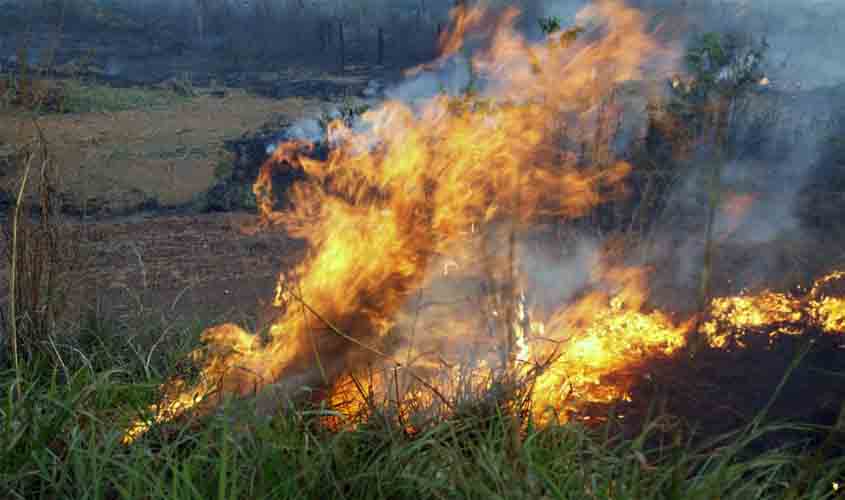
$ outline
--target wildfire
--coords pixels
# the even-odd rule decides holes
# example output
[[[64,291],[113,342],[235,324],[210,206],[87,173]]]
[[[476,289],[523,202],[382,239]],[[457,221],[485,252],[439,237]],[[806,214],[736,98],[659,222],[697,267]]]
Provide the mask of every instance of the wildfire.
[[[670,354],[684,345],[684,331],[671,323],[665,316],[658,312],[648,314],[626,308],[621,300],[611,299],[606,308],[595,312],[591,324],[585,329],[563,337],[560,357],[537,379],[534,400],[537,420],[541,422],[546,420],[544,413],[551,408],[559,412],[566,410],[575,410],[579,405],[592,402],[608,402],[628,398],[626,383],[621,379],[626,369],[656,355]],[[612,376],[617,378],[612,381],[607,378]]]
[[[711,320],[704,324],[703,329],[711,346],[722,348],[726,346],[733,335],[751,328],[758,328],[773,324],[791,324],[799,322],[802,318],[805,312],[800,301],[783,293],[765,292],[759,295],[749,296],[744,295],[729,297],[717,298],[712,301],[710,313]],[[780,333],[795,333],[787,325],[776,331]],[[736,339],[740,347],[744,345],[742,339]]]
[[[363,116],[363,128],[352,130],[339,121],[329,125],[328,142],[333,146],[326,161],[312,158],[313,145],[295,141],[279,145],[262,168],[254,189],[264,230],[277,226],[308,243],[309,253],[297,267],[279,278],[273,303],[279,311],[266,334],[258,335],[227,323],[203,333],[204,348],[193,354],[201,373],[193,384],[179,378],[168,383],[150,422],[138,421],[127,430],[123,441],[132,442],[152,425],[189,413],[207,413],[220,397],[252,395],[269,385],[328,387],[327,403],[350,415],[361,411],[375,398],[394,401],[403,420],[411,418],[413,405],[447,404],[450,397],[469,387],[488,389],[496,371],[535,372],[534,393],[535,415],[541,421],[550,409],[563,414],[585,403],[625,399],[630,383],[625,371],[651,357],[671,354],[684,346],[691,323],[648,308],[645,269],[604,267],[594,279],[594,291],[571,303],[563,304],[546,317],[532,309],[519,275],[519,256],[514,243],[522,227],[541,217],[574,218],[624,193],[623,180],[631,167],[621,161],[586,166],[572,153],[561,152],[562,129],[584,134],[584,120],[619,83],[638,77],[643,62],[666,55],[657,42],[645,33],[642,14],[616,1],[599,1],[589,9],[598,26],[566,44],[529,44],[512,28],[518,12],[508,9],[490,32],[490,47],[472,57],[472,71],[487,83],[483,101],[466,102],[443,94],[415,106],[392,100]],[[712,315],[758,325],[780,314],[791,320],[792,299],[714,301]],[[485,11],[456,10],[456,31],[443,37],[444,58],[458,51],[467,32],[487,25]],[[300,168],[308,179],[290,188],[291,211],[276,211],[271,176],[274,168]],[[812,304],[816,320],[839,330],[845,319],[841,300],[818,293]],[[705,331],[718,346],[718,330]]]
[[[711,346],[724,349],[733,339],[740,348],[745,346],[744,336],[755,330],[766,330],[771,340],[780,335],[798,335],[803,329],[796,325],[814,324],[823,330],[832,333],[845,332],[845,298],[835,295],[843,292],[842,286],[845,282],[845,273],[836,270],[815,281],[809,293],[802,297],[769,291],[765,291],[755,295],[742,295],[730,297],[717,298],[712,301],[709,313],[710,320],[703,325],[702,330],[706,335]]]
[[[691,323],[676,324],[670,317],[658,311],[646,312],[643,307],[646,296],[645,270],[633,268],[608,272],[606,277],[624,288],[614,296],[604,292],[595,292],[556,313],[550,320],[546,342],[554,344],[554,349],[547,346],[543,350],[546,356],[552,356],[553,362],[536,380],[534,397],[535,417],[540,422],[548,420],[548,411],[553,410],[557,417],[565,419],[567,413],[586,403],[607,402],[628,398],[629,381],[625,371],[654,356],[669,355],[685,345],[687,332]]]
[[[815,282],[810,294],[811,317],[825,330],[829,332],[845,332],[845,299],[841,295],[845,294],[845,272],[837,271],[825,276]]]

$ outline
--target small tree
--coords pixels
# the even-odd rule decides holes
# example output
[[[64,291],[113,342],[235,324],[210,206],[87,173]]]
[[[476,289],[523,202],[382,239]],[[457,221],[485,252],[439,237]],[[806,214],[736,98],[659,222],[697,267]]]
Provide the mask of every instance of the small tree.
[[[692,137],[703,137],[712,148],[713,157],[708,186],[709,197],[706,220],[704,256],[699,291],[699,307],[703,311],[710,299],[712,273],[715,251],[713,235],[716,212],[720,201],[722,170],[732,148],[728,138],[728,132],[732,124],[736,102],[763,79],[762,67],[765,51],[768,46],[764,39],[759,44],[743,42],[736,36],[707,33],[696,40],[688,50],[685,58],[690,74],[690,79],[675,78],[672,83],[674,98],[674,111],[683,115],[687,124],[692,128]]]
[[[555,16],[551,16],[538,19],[538,23],[542,32],[547,35],[550,35],[556,32],[561,30],[561,22],[559,17]]]

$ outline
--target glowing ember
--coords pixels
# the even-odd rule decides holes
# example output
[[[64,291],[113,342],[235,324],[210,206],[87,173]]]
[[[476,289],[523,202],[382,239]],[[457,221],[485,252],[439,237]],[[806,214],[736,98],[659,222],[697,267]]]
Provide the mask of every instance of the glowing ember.
[[[812,303],[813,308],[812,311],[813,316],[827,332],[845,332],[845,299],[838,297],[825,297]]]
[[[710,320],[701,327],[712,347],[722,348],[727,346],[732,338],[740,348],[746,345],[742,336],[755,329],[768,331],[771,341],[778,335],[798,335],[803,330],[795,325],[813,322],[826,331],[832,333],[845,332],[845,299],[827,294],[824,289],[845,283],[845,273],[837,271],[817,279],[807,297],[797,297],[769,291],[765,291],[756,295],[745,295],[717,298],[712,301],[709,313]]]
[[[810,292],[811,317],[825,330],[829,332],[840,332],[845,333],[845,299],[840,295],[845,295],[845,272],[835,271],[817,280]]]

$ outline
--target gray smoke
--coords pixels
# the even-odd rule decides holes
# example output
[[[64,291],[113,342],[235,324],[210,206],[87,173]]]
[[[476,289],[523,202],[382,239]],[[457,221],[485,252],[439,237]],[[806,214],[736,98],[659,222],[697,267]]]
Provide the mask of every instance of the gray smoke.
[[[630,0],[646,12],[651,27],[663,26],[659,32],[666,40],[682,46],[704,32],[742,34],[767,41],[765,72],[771,83],[737,104],[732,129],[733,147],[724,163],[721,181],[721,202],[713,229],[725,262],[751,249],[782,240],[808,237],[796,210],[802,188],[819,167],[820,149],[826,139],[825,126],[836,115],[825,87],[845,82],[845,59],[834,57],[845,12],[845,3],[815,1],[749,0],[700,1]],[[704,150],[686,166],[685,173],[673,189],[657,233],[653,234],[653,250],[645,255],[646,263],[667,264],[662,280],[673,286],[695,288],[702,265],[704,246],[703,226],[709,201],[709,173],[714,159]],[[525,246],[525,273],[541,296],[559,304],[586,283],[599,243],[591,240],[579,245],[572,256]],[[412,104],[443,92],[454,95],[463,91],[472,80],[464,54],[416,75],[382,92],[372,92],[372,99],[384,97]],[[538,17],[557,16],[564,27],[585,22],[577,16],[588,0],[519,1],[523,13],[520,26],[528,39],[539,37]],[[623,156],[642,129],[646,118],[645,105],[639,102],[628,111],[624,123],[629,129],[615,151]],[[743,264],[747,283],[777,273],[779,262],[762,254]],[[296,137],[311,138],[317,131],[313,121],[296,125]]]

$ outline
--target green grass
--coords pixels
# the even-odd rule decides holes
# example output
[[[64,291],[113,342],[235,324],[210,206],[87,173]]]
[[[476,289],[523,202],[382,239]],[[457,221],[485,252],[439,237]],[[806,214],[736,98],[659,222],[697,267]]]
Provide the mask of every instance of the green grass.
[[[87,85],[72,81],[65,84],[65,92],[64,111],[73,113],[96,112],[111,112],[171,105],[184,102],[188,99],[168,90],[137,87],[127,88],[119,88],[102,85]]]
[[[817,449],[795,443],[763,452],[752,445],[766,434],[784,429],[775,425],[752,427],[702,443],[678,442],[655,445],[660,421],[651,422],[636,438],[623,439],[606,429],[590,429],[575,425],[518,428],[511,416],[487,412],[471,412],[430,425],[421,434],[410,437],[388,422],[377,418],[353,430],[332,433],[319,425],[320,409],[298,404],[269,416],[259,416],[250,402],[230,402],[213,416],[155,427],[132,445],[121,444],[122,429],[155,401],[158,384],[181,369],[179,361],[196,342],[200,324],[130,333],[102,321],[90,320],[74,344],[61,347],[62,363],[34,362],[27,367],[17,396],[14,372],[0,372],[0,498],[149,499],[268,499],[275,498],[418,499],[584,499],[693,499],[836,498],[833,485],[845,479],[845,457],[814,455]]]
[[[24,97],[22,103],[20,98],[29,94],[21,94],[18,86],[20,82],[8,75],[0,74],[0,108],[14,108],[16,112],[45,114],[58,112],[63,113],[113,112],[137,109],[146,109],[156,107],[163,107],[186,102],[190,99],[190,88],[186,87],[184,92],[178,92],[172,89],[164,89],[144,87],[113,87],[108,85],[93,83],[84,83],[78,80],[70,79],[57,81],[37,79],[38,88],[50,89],[50,96],[38,96],[33,99]]]

